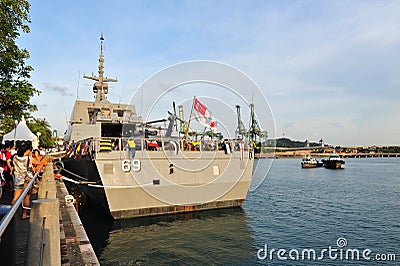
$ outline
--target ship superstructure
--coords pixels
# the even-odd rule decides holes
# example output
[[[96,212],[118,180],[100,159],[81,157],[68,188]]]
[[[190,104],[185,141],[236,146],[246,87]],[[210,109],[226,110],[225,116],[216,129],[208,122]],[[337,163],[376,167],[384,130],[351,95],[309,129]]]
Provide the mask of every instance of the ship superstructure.
[[[220,208],[241,206],[246,197],[252,176],[253,160],[253,153],[245,139],[223,140],[208,138],[196,140],[185,137],[172,137],[169,131],[165,134],[152,128],[150,122],[145,122],[138,116],[134,105],[110,103],[107,99],[108,83],[118,81],[104,76],[103,36],[101,36],[98,76],[83,76],[95,81],[93,88],[96,98],[94,102],[76,100],[65,139],[69,144],[67,154],[61,165],[61,173],[69,183],[83,192],[86,198],[96,205],[106,209],[116,219],[184,212]],[[171,128],[176,119],[176,115],[157,121],[169,122]]]

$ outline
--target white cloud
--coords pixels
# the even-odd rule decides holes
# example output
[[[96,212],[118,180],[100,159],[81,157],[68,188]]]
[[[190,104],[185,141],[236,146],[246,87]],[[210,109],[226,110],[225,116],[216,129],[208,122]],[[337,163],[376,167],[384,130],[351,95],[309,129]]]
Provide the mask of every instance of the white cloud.
[[[63,96],[73,96],[73,95],[69,90],[67,87],[54,84],[52,84],[47,82],[43,82],[43,87],[48,90],[58,93]]]

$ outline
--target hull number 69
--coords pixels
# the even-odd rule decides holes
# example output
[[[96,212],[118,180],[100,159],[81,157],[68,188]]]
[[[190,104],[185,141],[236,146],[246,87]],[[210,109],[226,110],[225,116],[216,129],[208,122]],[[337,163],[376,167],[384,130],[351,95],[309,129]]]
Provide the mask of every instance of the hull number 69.
[[[137,172],[141,170],[141,164],[140,160],[136,159],[128,160],[130,159],[126,159],[122,160],[122,170],[125,172],[135,171]]]

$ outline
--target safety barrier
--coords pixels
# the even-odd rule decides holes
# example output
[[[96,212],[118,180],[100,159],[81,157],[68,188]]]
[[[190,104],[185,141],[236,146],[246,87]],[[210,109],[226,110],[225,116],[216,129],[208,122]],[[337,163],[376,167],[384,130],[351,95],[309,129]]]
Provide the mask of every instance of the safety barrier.
[[[53,173],[53,168],[52,164],[48,164],[46,167],[42,177],[42,180],[39,184],[38,195],[38,199],[32,201],[31,215],[30,219],[28,239],[27,248],[26,265],[61,265],[60,237],[59,212],[59,202],[57,198],[57,191]]]
[[[0,233],[1,249],[0,254],[3,258],[1,264],[8,265],[12,265],[16,263],[16,253],[15,251],[17,243],[17,226],[15,221],[17,212],[22,204],[24,198],[35,182],[43,166],[41,166],[39,170],[33,177],[14,204],[12,206],[6,205],[1,207],[7,210],[5,214],[0,222]]]
[[[25,265],[61,265],[60,238],[59,213],[59,204],[56,193],[56,185],[54,179],[52,164],[48,164],[45,169],[41,182],[39,182],[38,199],[32,201],[29,225],[26,261]],[[0,236],[1,238],[17,212],[19,207],[22,203],[23,199],[34,184],[42,168],[37,172],[17,200],[0,222]]]
[[[229,145],[231,151],[239,151],[242,146],[245,151],[249,150],[248,142],[244,140],[190,140],[170,138],[156,138],[158,137],[140,138],[108,138],[104,137],[100,139],[94,138],[89,140],[96,154],[100,152],[109,151],[118,151],[123,152],[129,150],[128,145],[128,141],[135,140],[136,151],[145,150],[164,150],[177,149],[185,151],[208,151],[225,150],[225,145]],[[107,149],[104,148],[105,144],[103,143],[107,143]]]
[[[0,223],[0,237],[2,236],[4,232],[16,213],[17,213],[18,209],[22,202],[24,198],[25,197],[37,178],[42,168],[42,166],[39,170],[28,184],[14,204],[11,208],[3,218]]]

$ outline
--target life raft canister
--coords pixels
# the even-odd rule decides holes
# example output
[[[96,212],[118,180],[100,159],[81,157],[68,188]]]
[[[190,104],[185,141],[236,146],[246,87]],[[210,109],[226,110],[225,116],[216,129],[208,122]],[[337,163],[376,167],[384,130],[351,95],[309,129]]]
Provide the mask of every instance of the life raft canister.
[[[100,145],[99,152],[109,152],[113,149],[112,148],[111,140],[107,139],[101,139],[100,141]]]

